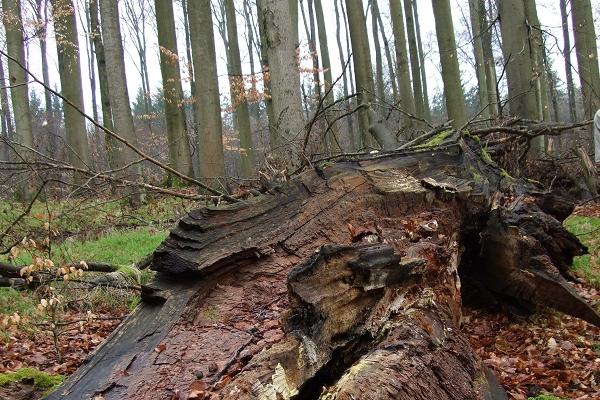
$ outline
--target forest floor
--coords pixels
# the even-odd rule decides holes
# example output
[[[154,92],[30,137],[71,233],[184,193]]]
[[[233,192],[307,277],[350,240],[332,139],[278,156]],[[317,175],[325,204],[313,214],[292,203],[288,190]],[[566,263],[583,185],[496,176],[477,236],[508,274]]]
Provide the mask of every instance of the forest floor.
[[[0,400],[39,399],[75,370],[135,306],[139,300],[138,292],[129,287],[145,283],[151,274],[131,266],[151,253],[166,236],[170,226],[195,205],[190,201],[156,198],[137,211],[131,211],[117,200],[99,200],[83,202],[72,201],[57,203],[41,202],[16,226],[15,237],[25,234],[37,241],[42,241],[49,224],[53,231],[52,257],[54,262],[105,262],[116,266],[118,273],[128,277],[129,286],[120,288],[99,288],[83,290],[71,283],[59,287],[66,299],[58,317],[52,317],[39,303],[49,294],[39,290],[18,290],[0,287]],[[586,323],[550,310],[544,310],[532,317],[517,317],[498,310],[464,308],[463,328],[477,352],[488,366],[495,371],[512,399],[600,399],[600,331]],[[582,206],[565,222],[566,226],[588,246],[590,255],[576,258],[573,269],[580,278],[574,284],[575,289],[590,302],[600,306],[600,203]],[[0,221],[12,221],[23,211],[13,204],[0,202]],[[37,255],[34,250],[20,252],[14,261],[21,266],[30,263]],[[53,321],[65,327],[55,341],[50,325]],[[0,255],[0,262],[8,261]]]

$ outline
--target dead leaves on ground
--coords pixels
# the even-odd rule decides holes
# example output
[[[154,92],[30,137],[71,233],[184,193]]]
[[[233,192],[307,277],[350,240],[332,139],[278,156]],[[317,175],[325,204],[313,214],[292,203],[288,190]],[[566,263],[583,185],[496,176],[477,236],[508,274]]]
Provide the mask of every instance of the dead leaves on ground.
[[[465,309],[463,329],[475,350],[487,366],[494,370],[511,398],[517,400],[525,400],[530,396],[535,396],[543,392],[551,393],[562,398],[589,400],[600,398],[600,329],[575,318],[548,311],[536,316],[525,318],[510,317],[503,313],[497,314]],[[598,303],[600,299],[600,291],[578,285],[578,290],[588,301]]]
[[[60,344],[63,357],[62,363],[57,363],[52,336],[45,332],[25,332],[21,330],[13,330],[8,341],[0,344],[0,373],[14,371],[24,367],[34,367],[52,374],[69,374],[74,372],[83,362],[88,355],[113,331],[120,322],[119,320],[106,320],[96,319],[83,325],[81,329],[73,329],[60,336]],[[68,312],[65,316],[65,321],[81,319],[81,314],[74,312]],[[98,315],[99,318],[108,317],[114,317],[111,315]]]

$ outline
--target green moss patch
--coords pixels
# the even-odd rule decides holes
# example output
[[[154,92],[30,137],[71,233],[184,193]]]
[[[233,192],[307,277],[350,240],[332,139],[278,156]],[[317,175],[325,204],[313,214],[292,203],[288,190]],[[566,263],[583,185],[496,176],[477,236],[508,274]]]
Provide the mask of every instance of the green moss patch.
[[[0,374],[0,386],[4,386],[12,382],[19,383],[25,381],[32,381],[34,386],[41,389],[45,389],[49,392],[57,388],[64,380],[66,376],[60,375],[52,375],[38,370],[34,368],[23,368],[14,372],[4,373]]]

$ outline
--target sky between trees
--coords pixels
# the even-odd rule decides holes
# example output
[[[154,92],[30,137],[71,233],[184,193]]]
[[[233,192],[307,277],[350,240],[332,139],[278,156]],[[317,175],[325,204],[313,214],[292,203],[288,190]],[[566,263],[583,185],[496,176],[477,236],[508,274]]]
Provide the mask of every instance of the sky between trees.
[[[430,0],[418,0],[419,14],[423,38],[429,94],[430,98],[443,90],[433,14]],[[472,45],[470,41],[468,4],[466,0],[452,0],[453,14],[456,38],[461,69],[461,78],[465,91],[477,84],[472,61]],[[558,0],[537,0],[538,13],[543,29],[551,34],[545,43],[555,63],[554,67],[563,85],[564,81],[564,60],[559,53],[562,49],[562,31]],[[146,27],[148,70],[150,77],[151,90],[158,91],[161,86],[161,79],[155,17],[152,13],[153,0],[135,0],[136,3],[146,3],[148,10]],[[138,58],[131,32],[124,23],[122,29],[125,45],[128,89],[133,102],[141,84]],[[327,24],[329,49],[334,80],[342,71],[335,35],[335,20],[333,0],[322,0]],[[215,37],[221,97],[223,105],[229,104],[229,85],[227,74],[225,47],[215,26]],[[51,81],[60,87],[60,83],[53,27],[49,24],[48,49],[50,66]],[[238,15],[238,32],[240,36],[240,48],[244,73],[250,73],[247,47],[241,42],[246,36],[246,27],[241,14],[241,1],[236,0]],[[182,69],[186,67],[183,19],[183,12],[180,1],[175,1],[175,12]],[[30,70],[41,77],[41,66],[39,60],[39,42],[35,37],[28,41],[28,57]],[[86,111],[91,114],[91,97],[89,80],[87,78],[88,62],[85,56],[81,57]],[[78,13],[80,45],[82,53],[87,45],[84,26],[83,0],[76,0],[75,4]],[[308,58],[308,45],[301,17],[299,17],[301,50],[304,55],[304,66],[311,69],[311,62]],[[380,8],[388,40],[393,43],[392,29],[388,9],[382,1]],[[594,11],[596,31],[600,33],[600,0],[591,0]],[[182,70],[183,90],[189,94],[189,83],[186,78],[187,72]],[[43,89],[35,85],[31,85],[30,90],[36,91],[43,98]],[[25,19],[32,19],[31,9],[24,8]],[[213,14],[219,12],[214,0]],[[365,10],[370,11],[367,7],[368,0],[363,0]],[[372,47],[372,32],[368,29]],[[120,7],[124,8],[123,0],[119,0]],[[574,65],[577,60],[573,57]],[[306,7],[306,0],[302,2]]]

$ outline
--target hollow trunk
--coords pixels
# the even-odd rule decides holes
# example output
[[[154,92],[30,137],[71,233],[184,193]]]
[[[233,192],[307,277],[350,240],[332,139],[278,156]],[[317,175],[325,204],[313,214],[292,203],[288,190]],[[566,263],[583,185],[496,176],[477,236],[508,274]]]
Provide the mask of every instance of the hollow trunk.
[[[153,282],[142,290],[142,304],[49,399],[76,399],[100,396],[105,399],[169,399],[173,398],[232,399],[505,399],[506,395],[472,349],[461,329],[461,291],[483,290],[496,299],[523,310],[548,305],[598,325],[600,316],[575,293],[566,280],[570,261],[586,249],[560,223],[570,214],[572,206],[529,182],[507,177],[495,165],[489,164],[478,145],[460,140],[435,148],[345,160],[325,169],[310,169],[270,194],[221,208],[197,209],[183,219],[154,254],[151,268],[159,272]]]

